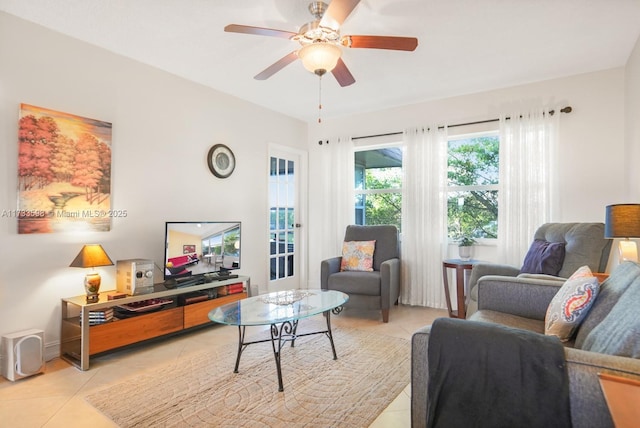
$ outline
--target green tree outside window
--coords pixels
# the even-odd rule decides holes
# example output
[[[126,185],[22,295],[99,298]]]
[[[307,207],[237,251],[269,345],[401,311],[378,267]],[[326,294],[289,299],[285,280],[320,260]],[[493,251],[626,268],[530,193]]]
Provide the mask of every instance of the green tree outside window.
[[[458,240],[463,237],[496,239],[498,230],[498,197],[499,175],[499,135],[489,135],[467,138],[453,139],[448,142],[448,192],[447,203],[448,225],[448,236],[454,240]]]

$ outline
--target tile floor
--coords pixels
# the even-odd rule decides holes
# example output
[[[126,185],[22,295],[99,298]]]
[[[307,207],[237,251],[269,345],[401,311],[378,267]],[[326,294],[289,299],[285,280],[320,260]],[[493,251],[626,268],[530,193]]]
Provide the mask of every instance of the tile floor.
[[[92,359],[90,371],[81,371],[58,358],[48,362],[44,374],[12,382],[0,377],[0,428],[22,428],[30,427],[63,428],[85,427],[100,428],[117,426],[84,401],[84,396],[109,384],[121,381],[145,371],[151,371],[166,364],[170,360],[182,358],[186,355],[217,346],[237,346],[237,329],[229,326],[212,326],[175,337],[159,340],[114,352]],[[347,309],[337,316],[332,317],[332,326],[346,326],[409,339],[415,330],[430,323],[437,317],[446,316],[446,311],[419,307],[398,306],[391,309],[389,324],[382,323],[380,311],[359,311]],[[410,390],[408,386],[372,424],[373,428],[387,428],[410,427]]]

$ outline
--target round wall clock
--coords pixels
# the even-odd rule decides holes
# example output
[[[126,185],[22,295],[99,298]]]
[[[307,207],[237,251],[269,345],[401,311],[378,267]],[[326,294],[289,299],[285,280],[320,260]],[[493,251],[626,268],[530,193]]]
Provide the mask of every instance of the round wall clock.
[[[226,178],[230,176],[234,170],[235,166],[235,158],[233,153],[226,145],[220,144],[216,144],[210,148],[207,156],[207,160],[210,171],[217,177],[222,178]]]

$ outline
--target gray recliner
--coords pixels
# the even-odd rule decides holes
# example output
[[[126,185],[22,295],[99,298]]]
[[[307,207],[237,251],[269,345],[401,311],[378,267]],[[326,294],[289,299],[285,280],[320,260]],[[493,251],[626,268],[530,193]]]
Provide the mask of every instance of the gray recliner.
[[[513,277],[512,282],[529,282],[538,280],[544,282],[556,280],[563,282],[580,267],[586,265],[595,273],[604,273],[608,263],[612,240],[604,238],[604,223],[546,223],[539,227],[535,233],[533,239],[541,239],[551,242],[565,242],[565,255],[562,267],[557,276],[525,274],[519,277],[520,268],[502,264],[481,263],[474,265],[469,280],[469,287],[470,291],[467,303],[466,317],[468,318],[478,310],[478,283],[483,277],[496,276]]]
[[[321,261],[321,288],[340,291],[349,295],[349,300],[346,306],[363,309],[377,309],[382,311],[383,322],[387,323],[389,318],[389,310],[392,304],[397,304],[399,296],[400,284],[400,263],[397,227],[390,225],[377,225],[371,226],[349,225],[345,233],[344,241],[363,241],[376,240],[373,258],[373,272],[353,271],[340,271],[341,256]]]

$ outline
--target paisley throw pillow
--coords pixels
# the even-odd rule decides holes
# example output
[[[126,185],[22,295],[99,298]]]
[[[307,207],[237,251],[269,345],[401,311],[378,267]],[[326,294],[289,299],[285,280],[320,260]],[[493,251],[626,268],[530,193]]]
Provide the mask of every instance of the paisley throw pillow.
[[[582,266],[566,281],[554,297],[551,302],[547,310],[545,320],[545,334],[556,336],[562,341],[566,341],[570,340],[581,322],[585,319],[599,292],[599,281],[592,273],[588,266]]]

